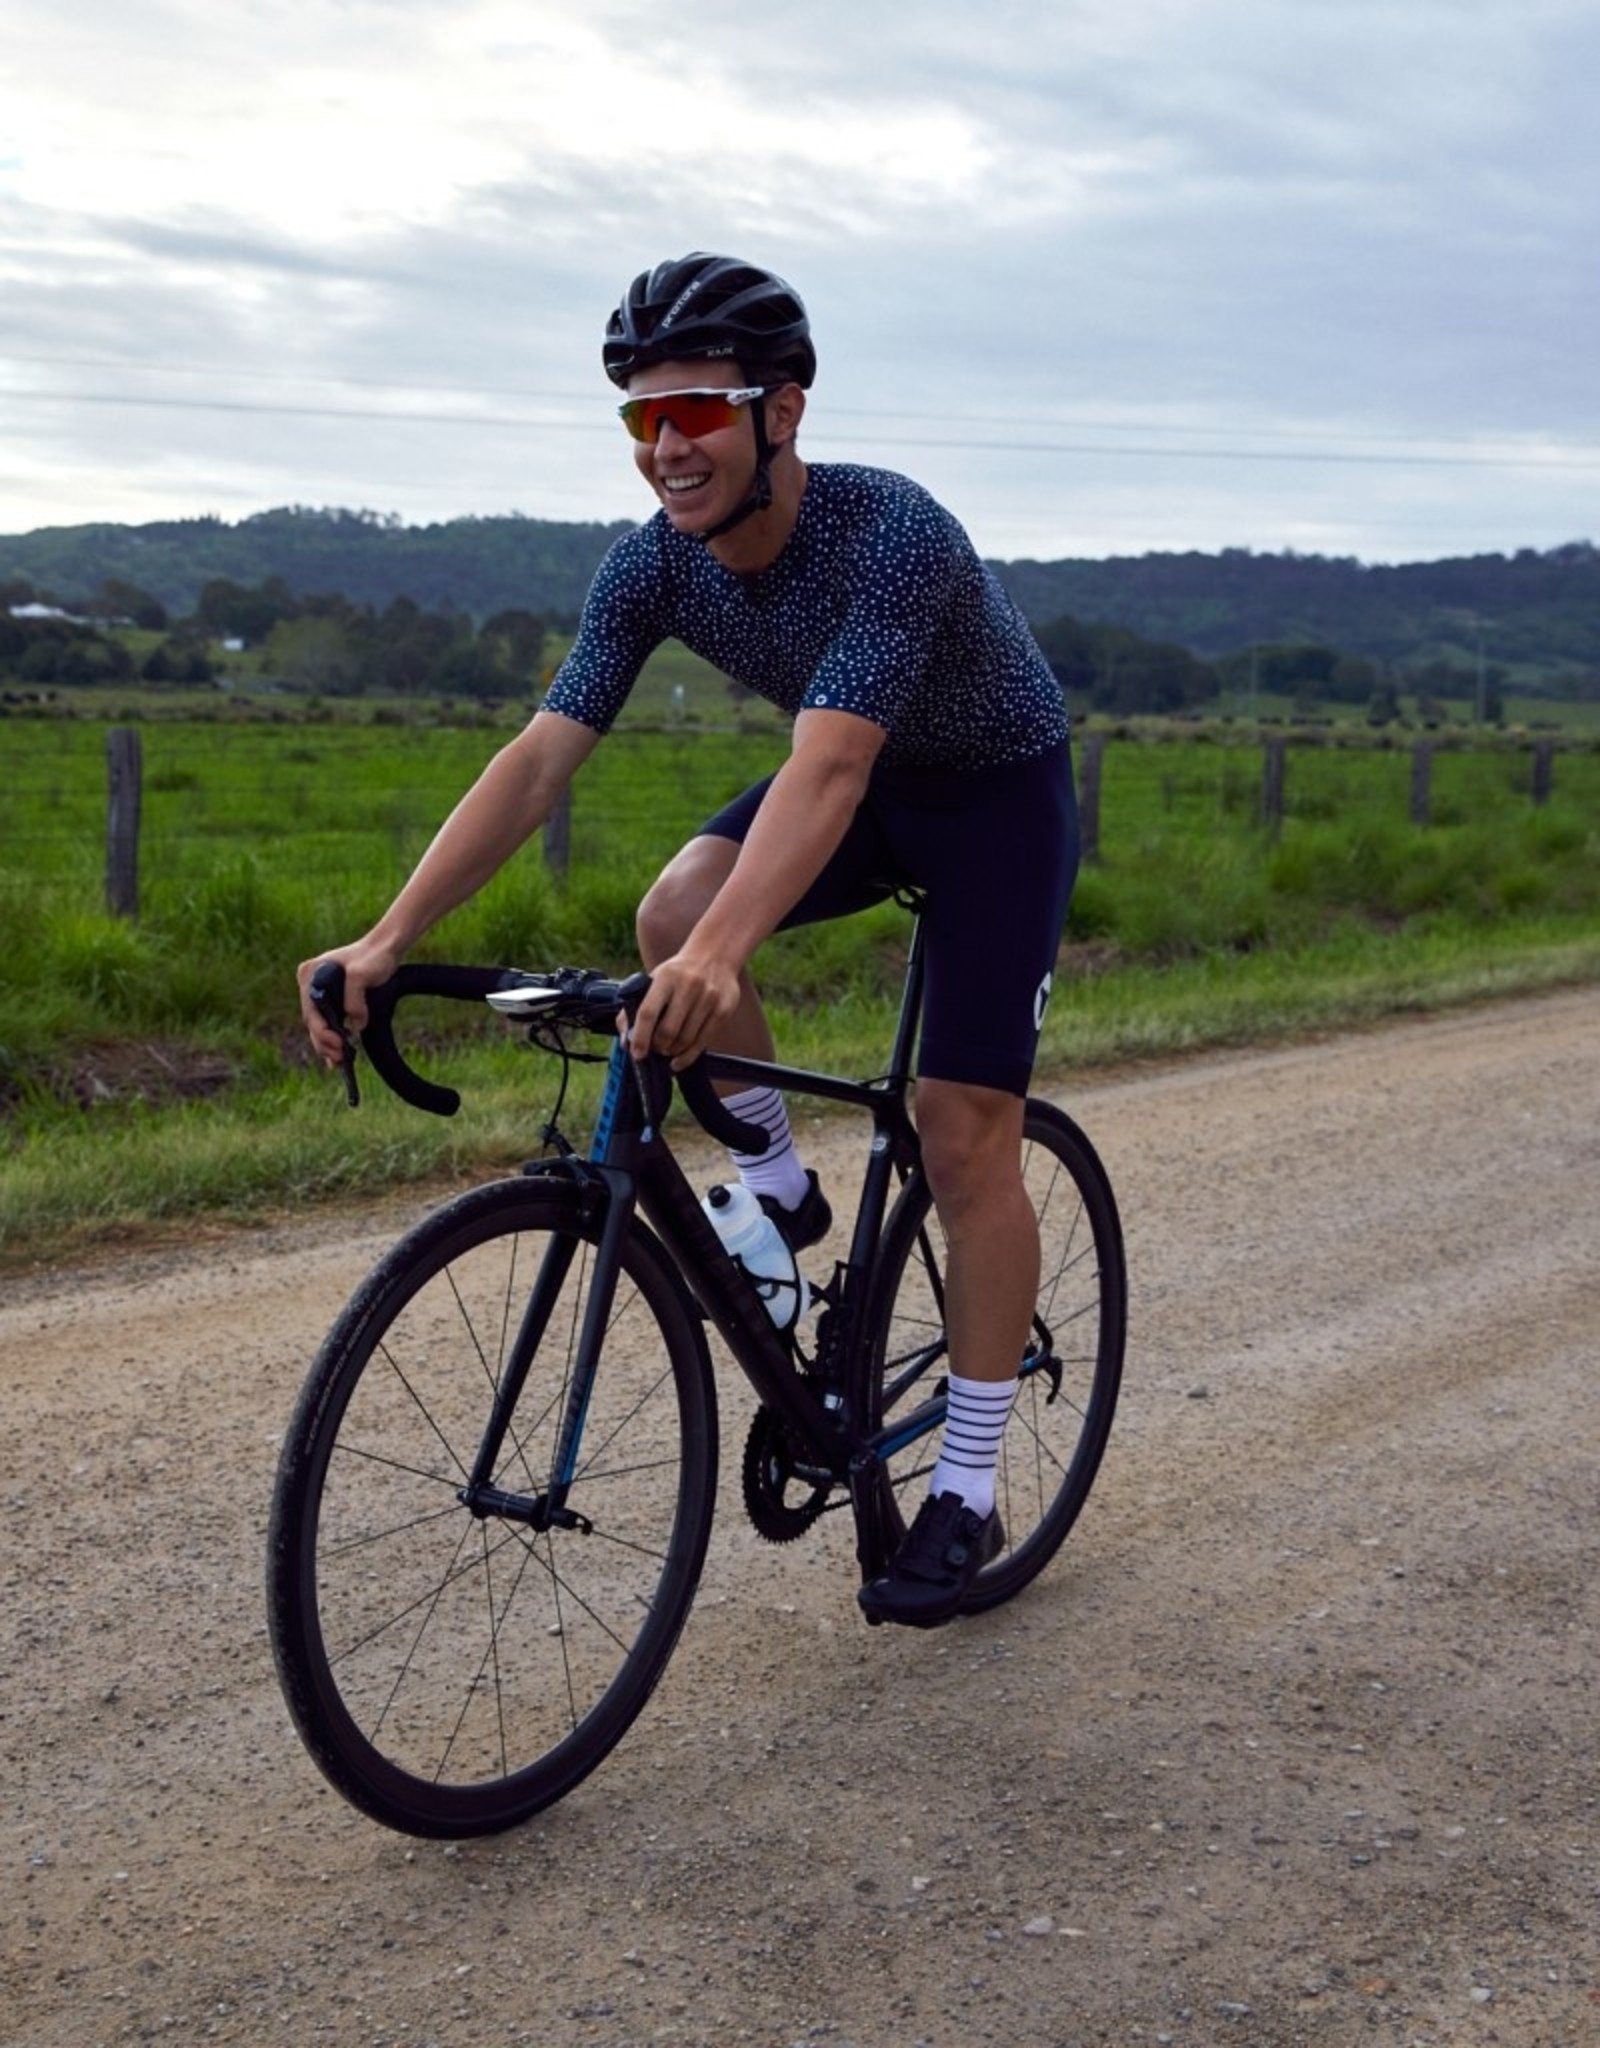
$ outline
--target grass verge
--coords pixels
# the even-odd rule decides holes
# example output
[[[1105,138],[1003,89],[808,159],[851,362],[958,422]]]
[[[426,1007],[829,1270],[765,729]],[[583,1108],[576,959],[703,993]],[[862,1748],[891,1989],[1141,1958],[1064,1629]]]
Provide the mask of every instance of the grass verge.
[[[205,1099],[154,1108],[119,1102],[89,1112],[43,1101],[18,1120],[0,1164],[0,1261],[14,1268],[150,1238],[190,1219],[257,1220],[411,1183],[503,1173],[535,1151],[559,1081],[557,1065],[486,1023],[483,1041],[456,1041],[417,1062],[462,1089],[461,1115],[446,1121],[408,1110],[373,1082],[353,1116],[330,1078],[258,1060],[249,1085]],[[1600,932],[1588,915],[1526,917],[1498,924],[1444,914],[1432,922],[1386,933],[1352,917],[1315,943],[1094,970],[1091,954],[1068,958],[1044,1027],[1040,1084],[1070,1092],[1072,1077],[1109,1066],[1227,1046],[1268,1043],[1496,998],[1600,981]],[[783,1055],[798,1064],[867,1075],[880,1066],[893,1026],[893,999],[852,991],[833,1001],[773,1011]],[[600,1068],[576,1067],[561,1121],[575,1141],[586,1136],[598,1092]]]

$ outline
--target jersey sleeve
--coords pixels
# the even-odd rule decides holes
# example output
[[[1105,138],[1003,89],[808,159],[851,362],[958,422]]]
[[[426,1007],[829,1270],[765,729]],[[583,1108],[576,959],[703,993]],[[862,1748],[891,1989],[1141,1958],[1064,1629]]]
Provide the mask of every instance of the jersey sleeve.
[[[608,731],[623,706],[647,657],[668,634],[664,621],[664,580],[646,527],[615,542],[597,570],[586,597],[576,639],[552,681],[540,708],[555,711],[601,734]]]
[[[927,493],[905,485],[875,511],[850,550],[847,570],[849,600],[839,626],[809,679],[800,708],[840,710],[864,717],[890,731],[925,674],[947,601],[963,570],[962,532]]]

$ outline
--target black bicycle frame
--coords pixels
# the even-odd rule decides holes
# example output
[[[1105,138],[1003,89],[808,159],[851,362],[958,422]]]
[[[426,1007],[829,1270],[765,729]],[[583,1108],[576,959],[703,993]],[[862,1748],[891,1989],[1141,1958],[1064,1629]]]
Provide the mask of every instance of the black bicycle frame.
[[[886,1429],[864,1434],[848,1412],[825,1406],[798,1367],[792,1341],[775,1327],[759,1295],[724,1247],[659,1128],[673,1085],[659,1054],[638,1063],[620,1038],[613,1050],[589,1158],[555,1161],[540,1170],[577,1181],[601,1220],[588,1295],[547,1495],[509,1496],[491,1483],[529,1365],[577,1249],[577,1240],[557,1240],[548,1247],[512,1348],[464,1499],[477,1513],[501,1515],[539,1527],[583,1525],[566,1504],[619,1273],[623,1240],[636,1205],[666,1247],[702,1314],[717,1328],[763,1404],[780,1418],[809,1455],[850,1488],[863,1576],[875,1576],[888,1561],[884,1455],[939,1425],[946,1409],[942,1390]],[[865,1109],[874,1127],[850,1249],[832,1293],[835,1356],[856,1358],[870,1299],[870,1280],[893,1187],[905,1180],[920,1154],[906,1105],[923,989],[924,965],[920,922],[914,927],[890,1069],[881,1077],[861,1083],[734,1055],[706,1054],[702,1063],[707,1078],[816,1096]]]

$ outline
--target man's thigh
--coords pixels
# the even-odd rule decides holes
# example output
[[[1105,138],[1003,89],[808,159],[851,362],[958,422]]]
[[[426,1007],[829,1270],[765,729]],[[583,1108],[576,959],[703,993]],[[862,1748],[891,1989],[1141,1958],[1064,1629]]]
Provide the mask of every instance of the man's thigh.
[[[859,807],[841,842],[816,879],[780,923],[779,929],[789,929],[854,913],[886,899],[908,879],[898,871],[869,800]],[[691,849],[707,838],[743,844],[772,779],[768,777],[740,794],[702,827],[700,838],[690,843]]]
[[[889,833],[897,854],[927,895],[924,928],[928,974],[919,1074],[1026,1095],[1078,861],[1077,817],[1069,760],[1065,749],[1005,771],[980,771],[965,790],[951,782],[941,803],[931,783],[924,799],[898,806]]]

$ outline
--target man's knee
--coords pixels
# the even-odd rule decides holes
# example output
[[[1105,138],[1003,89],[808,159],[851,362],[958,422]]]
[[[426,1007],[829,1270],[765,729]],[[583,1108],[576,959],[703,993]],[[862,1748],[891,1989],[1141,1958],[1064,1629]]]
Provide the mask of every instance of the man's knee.
[[[934,1199],[944,1213],[989,1199],[1012,1184],[1020,1174],[1022,1102],[1004,1091],[948,1081],[922,1080],[917,1087],[917,1119],[924,1167]]]
[[[690,842],[661,873],[639,905],[635,923],[642,956],[649,967],[676,954],[716,896],[736,860],[739,849],[737,843],[703,835]]]

